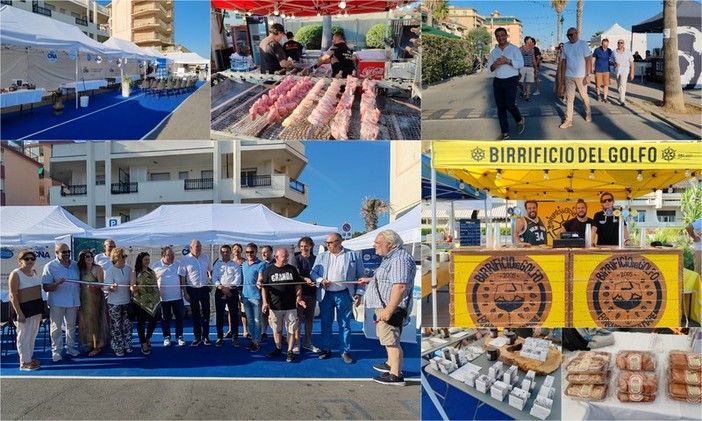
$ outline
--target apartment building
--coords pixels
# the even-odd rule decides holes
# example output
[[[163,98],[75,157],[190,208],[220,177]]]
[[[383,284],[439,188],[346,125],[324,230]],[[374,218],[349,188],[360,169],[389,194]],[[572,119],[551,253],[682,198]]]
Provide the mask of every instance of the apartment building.
[[[522,22],[515,16],[503,16],[496,10],[487,17],[485,17],[485,27],[488,29],[492,36],[492,46],[498,44],[494,35],[494,30],[500,27],[506,28],[509,42],[519,47],[523,46],[523,39],[524,35]]]
[[[52,181],[48,174],[48,159],[51,149],[51,145],[46,143],[28,143],[3,141],[0,145],[0,206],[25,206],[48,205],[49,191]]]
[[[51,188],[49,199],[51,205],[60,205],[87,223],[97,228],[104,227],[108,217],[120,217],[123,222],[141,217],[163,204],[230,203],[261,203],[282,216],[295,217],[304,210],[308,202],[307,186],[297,181],[307,163],[303,142],[237,141],[170,141],[137,141],[89,142],[54,146],[51,159],[52,177],[61,184]]]
[[[448,20],[458,23],[466,27],[466,33],[475,28],[485,26],[485,17],[478,15],[477,9],[469,7],[448,6]]]
[[[112,15],[112,35],[133,42],[141,47],[153,47],[164,51],[175,45],[174,12],[174,0],[113,0],[110,4]]]
[[[0,4],[7,4],[28,11],[49,17],[76,26],[89,37],[99,42],[103,42],[110,38],[110,9],[97,3],[95,0],[0,0]]]

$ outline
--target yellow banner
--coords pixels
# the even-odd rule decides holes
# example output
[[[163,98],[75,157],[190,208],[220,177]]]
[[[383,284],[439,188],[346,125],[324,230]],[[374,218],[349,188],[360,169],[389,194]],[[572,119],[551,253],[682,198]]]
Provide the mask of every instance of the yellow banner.
[[[624,254],[573,254],[572,303],[573,301],[572,327],[621,327],[632,328],[677,327],[680,323],[680,297],[681,283],[680,265],[681,253],[651,254],[633,252]]]
[[[601,141],[581,141],[576,143],[561,141],[541,141],[537,142],[521,141],[508,142],[476,141],[432,141],[432,167],[442,169],[480,168],[561,169],[615,169],[619,170],[632,169],[636,170],[657,169],[687,169],[694,171],[702,168],[702,142],[666,142],[624,141],[613,142]]]
[[[529,252],[519,253],[501,253],[497,251],[493,254],[467,255],[453,254],[453,281],[451,285],[451,302],[450,306],[451,326],[467,327],[486,326],[513,327],[539,326],[548,327],[565,327],[566,254]]]

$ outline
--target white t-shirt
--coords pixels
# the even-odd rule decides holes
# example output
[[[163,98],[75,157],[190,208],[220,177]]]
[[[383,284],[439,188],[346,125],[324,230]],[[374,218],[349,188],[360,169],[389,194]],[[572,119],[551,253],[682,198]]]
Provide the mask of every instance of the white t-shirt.
[[[617,64],[615,72],[617,76],[620,75],[628,76],[631,66],[634,60],[630,50],[625,48],[623,52],[620,53],[618,49],[613,50],[613,54],[612,56]]]
[[[125,265],[123,268],[117,268],[113,266],[105,271],[105,282],[111,284],[117,283],[118,287],[116,291],[110,291],[108,285],[103,289],[108,292],[108,296],[107,303],[113,305],[124,305],[129,303],[131,299],[129,287],[130,283],[130,275],[132,270],[131,267]]]
[[[111,258],[104,253],[101,253],[96,255],[94,259],[95,263],[102,267],[103,271],[106,272],[112,265]]]
[[[213,284],[216,286],[220,285],[228,287],[233,287],[242,285],[242,270],[240,265],[236,262],[232,260],[225,262],[219,260],[213,265],[212,278]]]
[[[166,264],[161,260],[159,260],[152,265],[152,268],[156,274],[159,288],[161,302],[175,301],[176,300],[182,299],[182,289],[180,286],[180,279],[178,273],[180,265],[180,261],[174,261],[171,265]]]
[[[577,42],[573,43],[568,42],[564,43],[562,58],[562,60],[567,60],[566,67],[565,77],[572,78],[585,78],[587,71],[585,60],[587,56],[589,61],[589,58],[592,54],[586,42],[582,40],[578,40]]]
[[[208,257],[202,254],[197,258],[190,254],[184,256],[177,274],[186,278],[186,285],[193,287],[201,287],[209,285],[208,271],[212,269],[211,268]]]
[[[498,45],[491,51],[488,63],[488,67],[491,67],[494,62],[500,57],[503,56],[512,61],[512,65],[506,64],[499,66],[495,71],[495,77],[499,79],[505,79],[519,75],[519,69],[524,66],[524,62],[523,57],[519,48],[512,44],[508,44],[503,51]]]

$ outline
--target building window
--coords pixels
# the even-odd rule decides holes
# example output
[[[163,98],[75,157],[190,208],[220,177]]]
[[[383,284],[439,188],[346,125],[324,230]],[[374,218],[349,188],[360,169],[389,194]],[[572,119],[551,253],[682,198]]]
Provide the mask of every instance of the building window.
[[[201,171],[201,179],[212,179],[213,177],[213,170],[205,170]]]
[[[170,173],[166,172],[164,173],[151,173],[150,176],[150,181],[169,181],[170,179]]]
[[[105,183],[105,175],[103,174],[101,175],[96,175],[95,178],[95,184],[98,185],[104,185]]]
[[[637,216],[633,217],[632,216],[632,221],[635,222],[644,223],[646,220],[646,211],[644,210],[638,210],[638,212]]]
[[[657,217],[660,223],[661,222],[675,222],[676,211],[666,211],[660,210],[658,211],[657,212]]]
[[[181,180],[185,180],[189,178],[189,174],[188,171],[180,171],[178,174],[178,179]]]

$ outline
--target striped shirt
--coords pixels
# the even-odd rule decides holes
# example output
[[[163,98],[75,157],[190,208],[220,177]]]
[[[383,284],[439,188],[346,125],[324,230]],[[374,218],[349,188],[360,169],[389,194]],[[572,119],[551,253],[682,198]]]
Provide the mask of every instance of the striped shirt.
[[[393,285],[399,283],[409,284],[400,303],[400,307],[407,309],[408,314],[412,312],[412,294],[416,269],[415,263],[411,255],[407,251],[402,248],[396,248],[386,255],[379,266],[374,273],[373,280],[366,289],[365,300],[365,304],[367,308],[382,308],[384,307],[378,294],[378,292],[387,306],[390,299]],[[377,282],[377,287],[372,284]]]
[[[532,49],[527,49],[523,47],[520,50],[520,51],[522,55],[524,63],[524,67],[534,67],[534,50]]]

